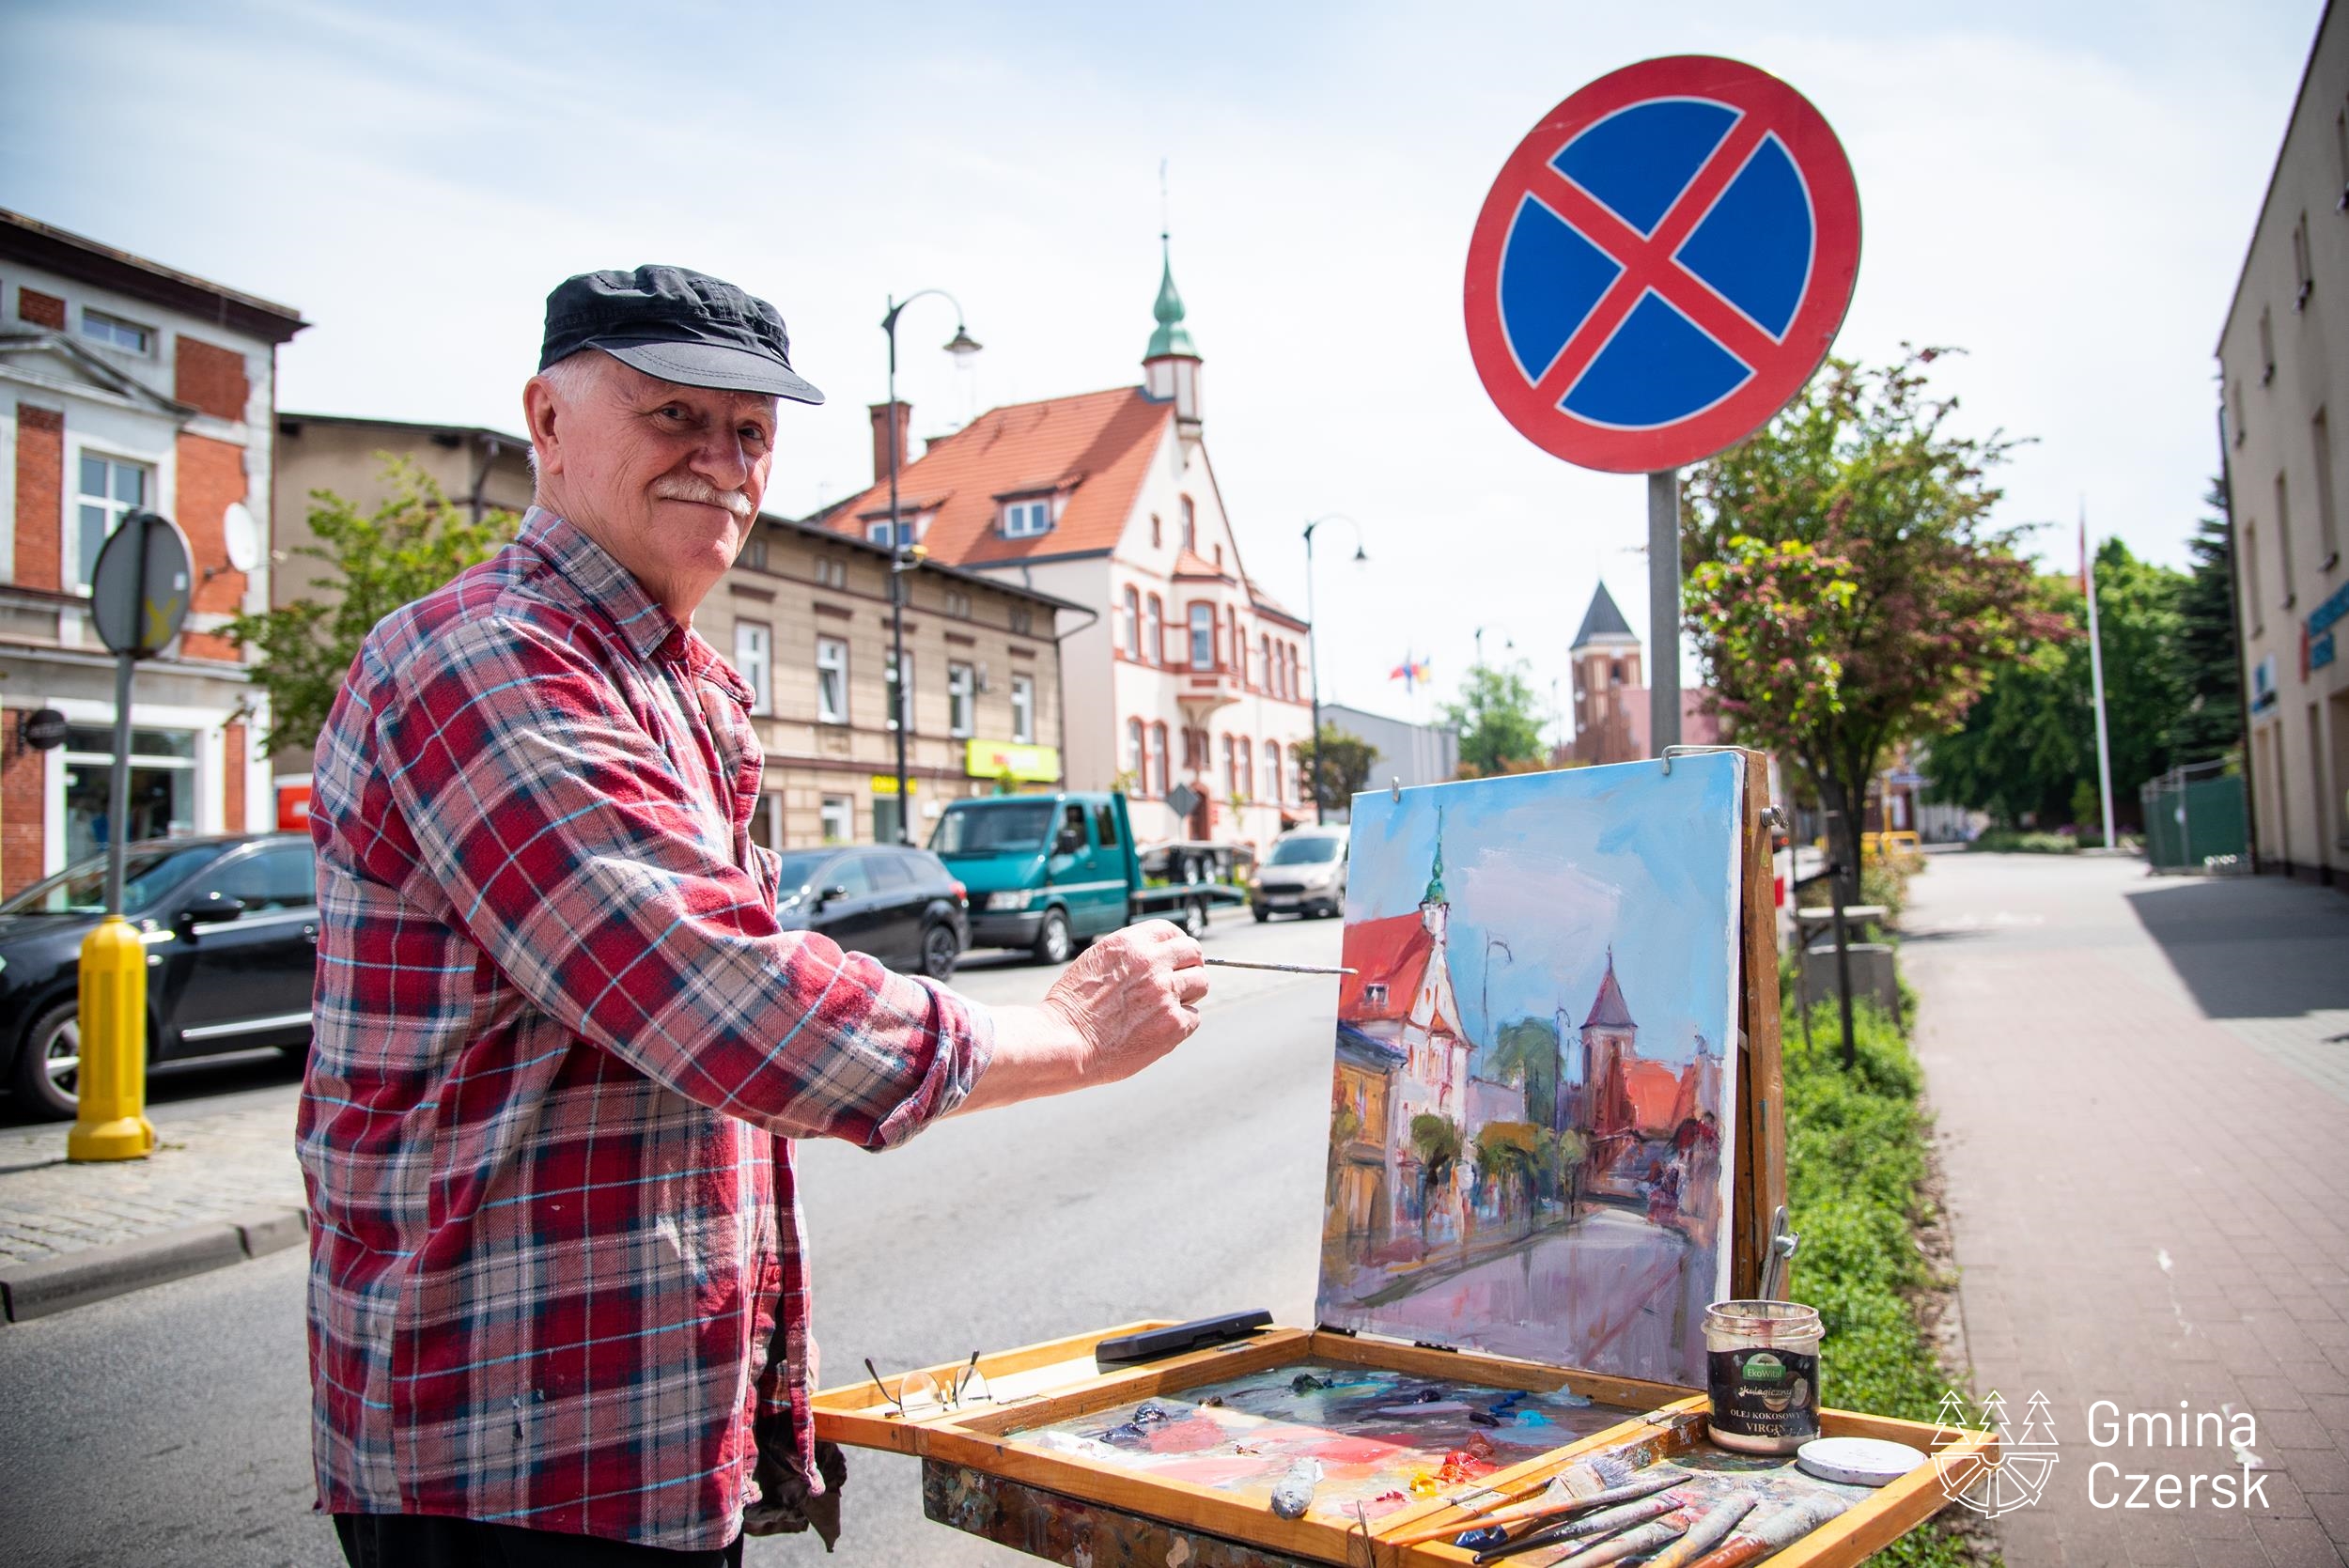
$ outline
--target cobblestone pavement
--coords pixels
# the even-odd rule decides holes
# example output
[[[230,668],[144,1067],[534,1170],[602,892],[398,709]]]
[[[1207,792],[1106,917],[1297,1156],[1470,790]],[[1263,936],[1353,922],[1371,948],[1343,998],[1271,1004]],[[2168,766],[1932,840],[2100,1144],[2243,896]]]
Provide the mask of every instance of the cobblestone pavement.
[[[71,1165],[65,1158],[67,1123],[0,1127],[0,1261],[28,1261],[272,1207],[301,1208],[305,1199],[292,1143],[299,1084],[290,1082],[241,1093],[149,1108],[159,1145],[146,1159]]]
[[[1902,964],[1921,996],[1918,1043],[1937,1109],[1977,1390],[1999,1392],[2016,1416],[2034,1390],[2050,1400],[2061,1456],[2043,1498],[1997,1523],[2011,1567],[2338,1565],[2349,1557],[2349,897],[2280,880],[2149,877],[2137,861],[2059,857],[1939,855],[1915,882]],[[2135,1476],[2218,1476],[2263,1478],[2263,1507],[2214,1509],[2208,1482],[2166,1508],[2157,1479],[2130,1499]],[[2181,1442],[2128,1417],[2177,1416],[2193,1417]],[[2217,1431],[2241,1412],[2257,1422],[2243,1453]]]

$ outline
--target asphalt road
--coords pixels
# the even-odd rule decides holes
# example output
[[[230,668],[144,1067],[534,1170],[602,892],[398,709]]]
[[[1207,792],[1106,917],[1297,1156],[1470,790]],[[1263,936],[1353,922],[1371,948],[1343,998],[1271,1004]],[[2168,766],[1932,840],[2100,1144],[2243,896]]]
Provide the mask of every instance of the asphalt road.
[[[1260,1305],[1290,1324],[1313,1320],[1335,981],[1219,970],[1199,1034],[1173,1057],[1126,1084],[947,1123],[884,1157],[829,1143],[804,1146],[801,1160],[824,1383],[863,1378],[862,1358],[891,1367],[934,1362],[1149,1316],[1188,1317]],[[338,1564],[330,1526],[312,1514],[300,1251],[292,1251],[0,1331],[0,1564]],[[924,1520],[912,1460],[852,1452],[845,1538],[829,1560],[811,1538],[753,1542],[751,1563],[1013,1563],[1032,1560]],[[1225,911],[1207,939],[1211,954],[1294,962],[1335,962],[1337,922],[1253,924]],[[170,1097],[296,1094],[286,1067],[267,1062],[173,1075]],[[1034,1001],[1051,971],[980,956],[957,975],[957,986],[989,1003]]]

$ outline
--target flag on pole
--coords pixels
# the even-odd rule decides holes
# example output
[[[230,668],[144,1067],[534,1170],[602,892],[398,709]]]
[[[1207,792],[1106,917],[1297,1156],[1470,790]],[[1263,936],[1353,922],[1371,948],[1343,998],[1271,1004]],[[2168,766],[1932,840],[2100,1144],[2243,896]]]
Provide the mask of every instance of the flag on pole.
[[[1389,679],[1400,679],[1406,684],[1407,696],[1414,691],[1416,685],[1429,681],[1431,665],[1428,660],[1407,654],[1406,659],[1390,672]]]

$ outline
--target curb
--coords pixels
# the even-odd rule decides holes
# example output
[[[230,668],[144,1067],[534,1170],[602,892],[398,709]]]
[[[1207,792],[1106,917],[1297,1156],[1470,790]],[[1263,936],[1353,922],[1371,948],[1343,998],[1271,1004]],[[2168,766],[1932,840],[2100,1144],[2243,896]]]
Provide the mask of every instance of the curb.
[[[304,1211],[288,1208],[263,1208],[172,1231],[36,1260],[0,1264],[0,1307],[8,1322],[23,1322],[278,1251],[301,1243],[306,1234]]]

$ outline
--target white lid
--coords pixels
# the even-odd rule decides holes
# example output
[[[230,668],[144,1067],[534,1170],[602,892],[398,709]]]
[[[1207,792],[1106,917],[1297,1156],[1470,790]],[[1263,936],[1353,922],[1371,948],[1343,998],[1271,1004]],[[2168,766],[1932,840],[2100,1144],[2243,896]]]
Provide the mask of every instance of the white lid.
[[[1797,1466],[1805,1472],[1829,1482],[1870,1486],[1887,1485],[1927,1461],[1924,1452],[1902,1443],[1866,1437],[1825,1437],[1803,1444],[1797,1453]]]

